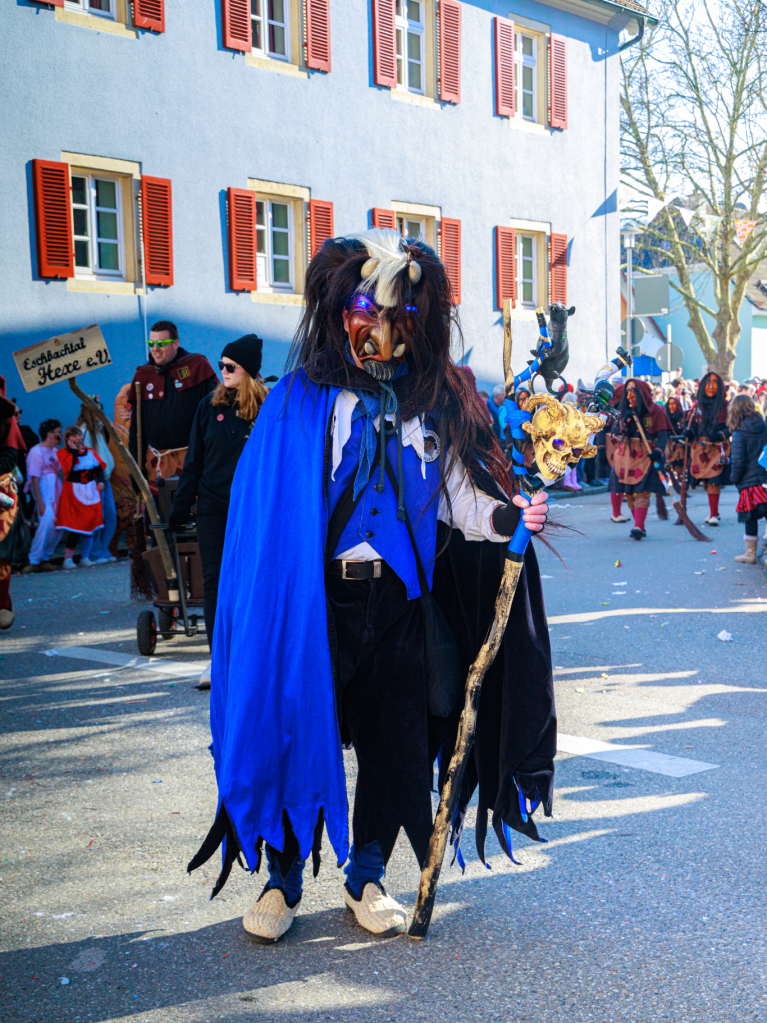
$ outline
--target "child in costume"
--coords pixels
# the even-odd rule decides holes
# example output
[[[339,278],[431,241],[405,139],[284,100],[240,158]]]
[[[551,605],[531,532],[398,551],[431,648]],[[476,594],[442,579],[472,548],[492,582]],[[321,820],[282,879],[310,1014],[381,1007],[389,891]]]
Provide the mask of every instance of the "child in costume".
[[[379,937],[403,932],[406,912],[383,888],[382,879],[400,829],[404,830],[422,867],[432,828],[432,766],[441,750],[441,784],[454,746],[464,679],[491,622],[508,540],[522,515],[529,529],[540,530],[546,518],[546,494],[513,497],[505,460],[475,391],[450,356],[455,316],[446,270],[432,249],[385,229],[352,237],[332,239],[314,256],[307,271],[304,314],[292,349],[292,371],[269,393],[240,459],[232,486],[213,643],[211,721],[219,799],[216,820],[188,870],[198,868],[223,843],[223,867],[213,895],[220,890],[240,853],[250,871],[258,870],[265,850],[270,880],[242,922],[252,940],[277,942],[291,926],[302,896],[304,865],[310,855],[317,874],[323,828],[347,877],[342,896],[360,926]],[[483,860],[489,812],[503,850],[511,856],[511,828],[539,840],[532,813],[540,803],[550,815],[556,735],[549,640],[535,555],[530,544],[501,649],[484,682],[474,748],[454,826],[453,843],[458,857],[462,822],[472,791],[479,785],[476,845]],[[435,612],[429,592],[455,639],[457,689],[445,692],[429,674]],[[353,742],[358,768],[350,849],[342,747]]]
[[[83,446],[83,433],[78,426],[69,426],[65,432],[65,446],[57,452],[64,476],[63,486],[57,514],[57,528],[66,530],[64,568],[70,570],[76,568],[73,558],[79,538],[81,545],[81,566],[89,567],[94,563],[89,558],[94,532],[103,526],[101,494],[105,484],[105,463],[93,449]]]

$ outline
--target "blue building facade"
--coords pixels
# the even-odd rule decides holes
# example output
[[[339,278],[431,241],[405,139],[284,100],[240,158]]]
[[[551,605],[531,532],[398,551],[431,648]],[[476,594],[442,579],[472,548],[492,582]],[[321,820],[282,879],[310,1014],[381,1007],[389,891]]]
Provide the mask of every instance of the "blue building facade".
[[[216,361],[225,342],[250,331],[265,338],[263,374],[280,374],[301,312],[301,284],[311,249],[329,233],[348,234],[380,222],[423,237],[443,253],[459,303],[465,357],[481,383],[502,379],[501,298],[514,297],[515,367],[520,369],[537,336],[533,309],[559,296],[578,307],[571,326],[571,378],[590,378],[619,341],[618,234],[618,45],[641,21],[639,5],[602,0],[498,1],[494,0],[308,0],[214,0],[181,4],[181,0],[17,0],[0,8],[5,66],[0,153],[0,288],[2,292],[0,371],[33,426],[48,414],[70,421],[78,407],[65,384],[24,396],[10,353],[45,338],[97,322],[103,330],[114,364],[80,381],[110,409],[116,392],[145,358],[145,325],[164,318],[178,323],[183,346]]]

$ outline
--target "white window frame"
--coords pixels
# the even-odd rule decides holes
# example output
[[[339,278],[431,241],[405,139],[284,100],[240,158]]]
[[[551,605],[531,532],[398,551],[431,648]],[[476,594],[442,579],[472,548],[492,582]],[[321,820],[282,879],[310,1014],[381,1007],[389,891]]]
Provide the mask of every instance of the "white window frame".
[[[425,241],[426,237],[426,218],[402,213],[396,213],[396,222],[398,232],[405,238],[420,239]],[[416,222],[419,226],[419,230],[416,235],[409,233],[406,234],[405,229],[406,224],[412,224]]]
[[[116,0],[108,0],[109,6],[109,11],[98,10],[90,8],[89,0],[65,0],[64,7],[69,10],[111,20],[116,20],[116,12],[115,10]]]
[[[523,32],[515,31],[515,106],[517,113],[527,121],[538,122],[537,67],[537,47],[538,41],[535,35]],[[528,67],[532,69],[532,90],[523,90],[523,67]],[[532,97],[532,116],[524,113],[524,95],[529,93]],[[532,56],[523,54],[523,39],[529,39],[532,44]]]
[[[257,226],[256,250],[257,290],[266,293],[295,293],[296,268],[295,264],[293,234],[294,228],[293,213],[293,200],[276,196],[256,195],[256,202],[264,204],[264,227]],[[272,243],[273,228],[272,223],[272,206],[276,204],[287,206],[288,222],[287,228],[290,278],[289,282],[274,282]],[[258,252],[258,230],[263,230],[265,239],[265,252]]]
[[[253,15],[251,3],[251,23],[260,19],[261,27],[262,46],[259,48],[254,45],[250,51],[255,55],[291,63],[291,44],[290,33],[291,11],[291,0],[283,0],[285,23],[275,21],[268,16],[269,0],[258,0],[260,7],[260,15]],[[285,55],[269,49],[269,24],[274,24],[284,28],[285,36]]]
[[[517,232],[516,239],[516,284],[517,304],[523,308],[530,309],[536,309],[539,304],[537,300],[538,292],[538,250],[539,238],[535,233]],[[523,278],[523,258],[522,253],[523,239],[530,239],[532,243],[532,278]],[[523,300],[523,286],[526,280],[532,283],[532,300]]]
[[[395,36],[397,55],[397,76],[398,88],[420,95],[426,95],[426,76],[425,39],[427,8],[426,0],[414,0],[419,6],[421,13],[421,23],[409,21],[406,14],[408,0],[396,0],[395,13]],[[416,36],[419,40],[420,50],[419,63],[421,71],[421,88],[416,88],[409,84],[409,70],[408,43],[410,34]]]
[[[71,177],[86,178],[86,202],[88,213],[88,223],[89,231],[88,238],[90,261],[90,267],[75,266],[75,277],[80,279],[101,280],[126,280],[125,236],[122,199],[122,179],[118,176],[99,173],[75,172]],[[118,270],[106,270],[98,268],[98,237],[97,230],[98,224],[96,200],[96,180],[110,181],[115,184],[117,233]],[[84,236],[74,234],[74,194],[69,204],[72,211],[73,238],[76,242],[83,240]],[[82,205],[77,203],[79,209]]]

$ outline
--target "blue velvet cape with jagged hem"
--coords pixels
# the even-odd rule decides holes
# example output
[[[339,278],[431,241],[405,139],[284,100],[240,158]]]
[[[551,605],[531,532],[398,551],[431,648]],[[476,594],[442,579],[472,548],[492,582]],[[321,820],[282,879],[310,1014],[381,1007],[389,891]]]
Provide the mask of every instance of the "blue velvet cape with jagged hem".
[[[256,870],[258,837],[279,850],[283,848],[283,810],[288,814],[304,860],[309,857],[320,810],[339,864],[346,860],[349,846],[346,783],[338,728],[327,626],[324,569],[324,550],[328,520],[324,479],[328,421],[339,389],[314,385],[300,369],[294,377],[282,378],[266,399],[241,457],[233,481],[222,564],[212,656],[211,726],[220,804],[226,809],[249,869]]]

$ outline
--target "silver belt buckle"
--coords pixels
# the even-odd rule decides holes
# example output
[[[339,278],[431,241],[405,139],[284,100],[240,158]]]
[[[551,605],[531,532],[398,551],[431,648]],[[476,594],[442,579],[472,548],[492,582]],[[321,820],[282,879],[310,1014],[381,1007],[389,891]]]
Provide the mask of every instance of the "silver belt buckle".
[[[382,563],[379,559],[373,562],[374,567],[373,578],[376,579],[380,578],[382,574]]]
[[[347,565],[353,563],[342,559],[341,565],[342,563],[342,577],[341,575],[342,580],[347,580],[350,578],[347,574]]]

